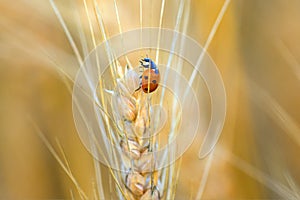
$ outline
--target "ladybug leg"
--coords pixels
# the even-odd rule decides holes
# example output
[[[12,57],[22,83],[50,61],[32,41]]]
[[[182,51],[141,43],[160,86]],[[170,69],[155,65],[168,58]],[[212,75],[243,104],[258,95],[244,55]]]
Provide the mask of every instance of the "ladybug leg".
[[[149,64],[145,64],[147,65],[143,64],[144,69],[145,68],[149,68]]]
[[[140,80],[139,87],[134,91],[137,91],[141,89],[142,81],[142,74],[139,78]]]
[[[150,63],[149,60],[150,59],[141,59],[140,61],[141,65],[145,68],[149,68]]]
[[[140,77],[140,81],[139,86],[135,91],[137,91],[141,89],[142,85],[142,74]]]
[[[141,85],[135,90],[136,91],[137,91],[141,89]]]

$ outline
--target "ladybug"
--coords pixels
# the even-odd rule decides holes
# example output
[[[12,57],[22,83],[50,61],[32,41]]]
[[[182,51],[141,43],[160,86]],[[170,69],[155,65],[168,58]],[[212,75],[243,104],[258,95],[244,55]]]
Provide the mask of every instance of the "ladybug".
[[[160,74],[158,69],[155,63],[149,58],[145,58],[140,61],[140,62],[143,67],[149,69],[144,70],[142,75],[141,78],[141,86],[142,90],[146,93],[151,93],[155,91],[158,87],[158,86],[160,79]]]

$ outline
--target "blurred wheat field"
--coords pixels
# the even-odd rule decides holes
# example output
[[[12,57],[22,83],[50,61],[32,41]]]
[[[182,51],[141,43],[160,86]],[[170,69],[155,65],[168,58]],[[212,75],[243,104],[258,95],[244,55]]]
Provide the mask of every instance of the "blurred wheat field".
[[[212,156],[201,160],[197,156],[201,141],[197,139],[179,161],[181,166],[175,199],[195,199],[200,190],[203,199],[300,199],[300,161],[299,157],[300,133],[300,50],[299,0],[250,1],[232,0],[207,51],[219,68],[225,85],[227,98],[227,114],[224,129]],[[93,200],[96,181],[92,157],[82,144],[76,132],[72,114],[72,96],[64,82],[73,83],[61,75],[57,67],[62,68],[74,78],[79,66],[65,34],[48,1],[26,0],[9,1],[1,0],[0,8],[0,119],[0,199],[71,199],[73,194],[75,199],[80,199],[75,186],[62,169],[47,148],[28,119],[30,117],[37,124],[53,146],[59,152],[57,141],[61,144],[74,176],[87,195]],[[225,0],[191,0],[184,3],[190,7],[190,11],[185,10],[184,16],[189,15],[186,34],[204,45]],[[78,28],[88,35],[89,30],[82,0],[56,1],[56,3],[75,41],[83,55]],[[118,0],[120,19],[123,31],[139,28],[139,1],[130,1]],[[100,0],[99,4],[109,36],[118,34],[119,30],[113,0]],[[143,26],[157,27],[159,23],[161,1],[143,1]],[[162,26],[171,29],[175,27],[177,13],[180,4],[179,0],[167,1]],[[113,181],[108,174],[108,168],[101,164],[102,180]],[[99,30],[95,35],[97,45],[104,40]],[[92,41],[88,39],[88,48],[92,49]],[[82,20],[82,27],[78,27],[78,18]]]

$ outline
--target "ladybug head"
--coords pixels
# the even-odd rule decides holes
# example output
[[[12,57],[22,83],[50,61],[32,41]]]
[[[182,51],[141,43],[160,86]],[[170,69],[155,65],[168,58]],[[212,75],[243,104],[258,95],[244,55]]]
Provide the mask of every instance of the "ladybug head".
[[[143,61],[148,62],[150,62],[150,58],[144,58]]]

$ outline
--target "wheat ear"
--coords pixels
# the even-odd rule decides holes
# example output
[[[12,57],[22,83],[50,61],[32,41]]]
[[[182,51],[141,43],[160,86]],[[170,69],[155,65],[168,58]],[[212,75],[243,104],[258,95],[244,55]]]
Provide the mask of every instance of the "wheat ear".
[[[143,199],[141,200],[150,199],[157,200],[161,199],[161,192],[159,188],[160,182],[159,178],[160,176],[159,172],[155,170],[156,163],[153,151],[154,146],[157,145],[150,133],[153,132],[153,123],[151,123],[151,117],[153,112],[151,110],[151,94],[144,93],[140,87],[140,78],[137,72],[132,69],[129,69],[123,79],[118,79],[117,84],[112,96],[112,109],[114,114],[114,118],[121,133],[119,144],[122,149],[122,168],[124,172],[122,177],[124,184],[124,190],[129,199]]]

